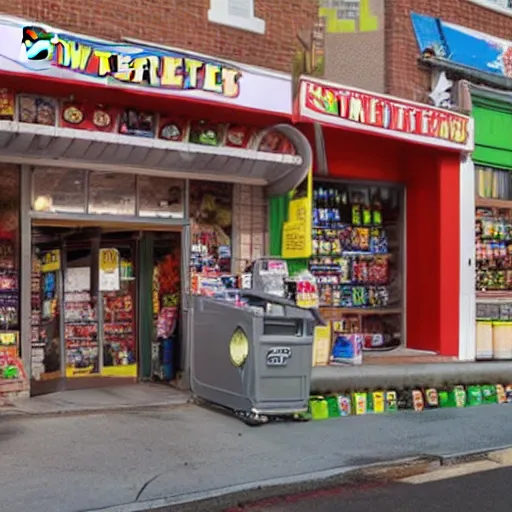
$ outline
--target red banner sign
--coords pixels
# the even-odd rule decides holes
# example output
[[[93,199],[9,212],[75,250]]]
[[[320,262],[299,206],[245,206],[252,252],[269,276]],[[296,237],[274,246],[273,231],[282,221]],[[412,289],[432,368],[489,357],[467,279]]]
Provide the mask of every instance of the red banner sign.
[[[299,118],[312,120],[320,123],[333,124],[366,131],[382,133],[399,138],[413,140],[427,144],[469,151],[473,150],[473,131],[471,118],[454,112],[394,98],[354,89],[344,88],[306,80],[301,81]]]

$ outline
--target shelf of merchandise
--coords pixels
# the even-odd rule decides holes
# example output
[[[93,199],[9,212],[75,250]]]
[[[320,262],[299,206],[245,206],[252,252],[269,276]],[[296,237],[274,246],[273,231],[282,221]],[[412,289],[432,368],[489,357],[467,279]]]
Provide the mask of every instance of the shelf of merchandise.
[[[394,315],[398,315],[402,313],[402,309],[400,308],[349,308],[326,306],[320,306],[319,310],[321,314],[328,314],[332,317],[336,316],[340,317],[345,316],[372,316]]]
[[[478,208],[491,208],[508,209],[512,209],[512,200],[506,200],[487,198],[475,197],[475,206]]]
[[[476,291],[476,298],[477,302],[485,303],[494,302],[503,302],[508,301],[506,302],[512,301],[512,290],[489,290],[485,291]]]

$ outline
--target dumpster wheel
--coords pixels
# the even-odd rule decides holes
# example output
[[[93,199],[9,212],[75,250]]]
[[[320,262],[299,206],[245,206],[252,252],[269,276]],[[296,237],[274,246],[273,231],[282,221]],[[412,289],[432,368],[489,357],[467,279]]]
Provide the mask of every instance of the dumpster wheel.
[[[256,413],[244,411],[234,411],[236,417],[249,426],[260,426],[269,423],[270,419],[268,416]]]

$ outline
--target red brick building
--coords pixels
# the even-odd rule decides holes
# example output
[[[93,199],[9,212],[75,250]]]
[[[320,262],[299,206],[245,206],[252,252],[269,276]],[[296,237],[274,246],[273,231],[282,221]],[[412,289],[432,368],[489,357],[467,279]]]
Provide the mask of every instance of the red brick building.
[[[131,38],[202,53],[286,72],[290,72],[290,64],[297,42],[296,34],[301,29],[311,27],[317,15],[316,0],[296,0],[292,2],[278,2],[266,0],[254,0],[254,13],[240,12],[232,25],[243,26],[246,16],[260,21],[246,31],[210,21],[219,17],[212,16],[212,6],[210,0],[160,0],[152,1],[84,0],[77,2],[61,0],[25,0],[18,2],[0,0],[0,13],[11,15],[44,23],[69,31],[116,41]],[[252,2],[235,2],[241,11]]]

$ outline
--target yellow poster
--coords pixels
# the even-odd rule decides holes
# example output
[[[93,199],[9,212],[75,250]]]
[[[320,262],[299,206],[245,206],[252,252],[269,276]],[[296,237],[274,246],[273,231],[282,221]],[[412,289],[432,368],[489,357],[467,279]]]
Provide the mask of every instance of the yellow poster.
[[[310,170],[307,179],[306,196],[290,200],[288,215],[288,221],[284,223],[283,229],[282,248],[282,257],[285,259],[306,259],[312,256],[312,171]]]
[[[323,326],[316,326],[314,331],[313,354],[313,366],[325,366],[329,364],[331,348],[331,341],[332,337],[331,326],[330,322]]]
[[[119,269],[119,253],[117,249],[100,249],[99,261],[100,271],[107,273],[112,273]]]
[[[119,250],[111,248],[109,249],[101,249],[99,253],[99,287],[100,291],[108,292],[111,291],[118,291],[120,288],[120,259]]]
[[[60,255],[60,250],[57,249],[44,253],[41,269],[43,273],[55,272],[59,270],[61,266]]]

